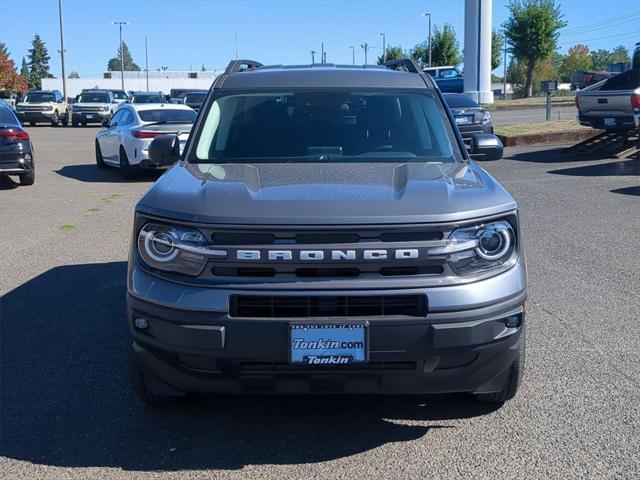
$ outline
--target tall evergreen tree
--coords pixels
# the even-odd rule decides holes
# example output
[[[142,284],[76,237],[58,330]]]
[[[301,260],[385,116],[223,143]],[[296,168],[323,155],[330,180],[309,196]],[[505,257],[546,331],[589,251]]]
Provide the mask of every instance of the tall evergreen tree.
[[[43,42],[37,33],[32,41],[32,47],[29,51],[28,57],[29,59],[29,89],[37,89],[41,88],[42,82],[41,83],[42,78],[51,78],[52,76],[49,70],[49,63],[50,57],[44,42]]]
[[[28,80],[29,76],[29,68],[26,60],[23,56],[20,74],[22,76],[26,79]]]
[[[9,58],[10,54],[10,52],[8,52],[6,45],[4,42],[0,42],[0,54],[2,54],[7,58]]]
[[[124,65],[124,71],[141,71],[140,67],[134,62],[126,42],[122,42],[122,46]],[[117,56],[109,60],[107,68],[110,71],[121,71],[121,48],[118,47]]]

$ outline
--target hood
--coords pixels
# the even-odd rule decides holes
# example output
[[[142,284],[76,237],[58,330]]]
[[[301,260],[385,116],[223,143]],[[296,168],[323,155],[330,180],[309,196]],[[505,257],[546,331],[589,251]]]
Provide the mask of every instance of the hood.
[[[190,164],[183,161],[176,164],[159,179],[138,203],[137,210],[148,214],[192,222],[233,224],[310,225],[423,223],[456,221],[502,213],[516,208],[515,202],[502,186],[474,162],[437,164],[377,163],[327,163],[233,164]]]

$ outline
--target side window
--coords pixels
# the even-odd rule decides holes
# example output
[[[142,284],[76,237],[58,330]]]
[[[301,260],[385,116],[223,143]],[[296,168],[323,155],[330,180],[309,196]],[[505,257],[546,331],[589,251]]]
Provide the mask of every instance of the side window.
[[[124,115],[124,111],[118,111],[112,118],[110,124],[111,127],[121,124]]]

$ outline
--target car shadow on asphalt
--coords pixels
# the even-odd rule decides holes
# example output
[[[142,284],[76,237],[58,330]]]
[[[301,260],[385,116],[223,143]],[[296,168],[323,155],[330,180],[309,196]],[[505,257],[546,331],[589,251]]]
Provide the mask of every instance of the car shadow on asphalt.
[[[640,186],[630,186],[632,187],[627,187],[615,189],[611,190],[612,193],[616,193],[625,195],[636,196],[640,196]]]
[[[621,161],[612,161],[605,163],[601,163],[561,169],[547,171],[548,173],[560,175],[580,176],[584,177],[603,176],[625,176],[640,175],[640,159],[632,159]]]
[[[53,268],[7,293],[1,300],[2,309],[0,419],[1,432],[0,455],[37,464],[71,467],[113,467],[131,471],[202,469],[240,469],[246,465],[267,464],[295,464],[326,461],[365,452],[389,443],[413,441],[427,435],[431,429],[455,428],[455,423],[445,421],[489,414],[499,407],[471,403],[466,397],[454,395],[434,397],[261,397],[256,396],[201,398],[182,401],[166,409],[150,410],[142,406],[134,395],[128,372],[130,341],[125,318],[125,261],[101,264],[72,265]]]
[[[112,167],[100,169],[94,164],[79,164],[75,165],[67,165],[54,172],[65,177],[84,182],[113,183],[155,182],[166,170],[142,170],[136,174],[133,178],[129,179],[124,178],[124,177],[118,168]]]

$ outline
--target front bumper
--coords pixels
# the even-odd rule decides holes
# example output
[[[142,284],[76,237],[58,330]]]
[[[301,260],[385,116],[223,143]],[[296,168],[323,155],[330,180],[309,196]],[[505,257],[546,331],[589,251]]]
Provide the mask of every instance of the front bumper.
[[[128,322],[134,341],[134,352],[159,391],[176,393],[250,392],[273,393],[363,393],[392,394],[464,392],[487,393],[500,390],[518,351],[521,333],[524,327],[524,304],[526,297],[526,278],[524,266],[519,262],[514,268],[498,276],[474,284],[411,290],[348,292],[317,292],[323,294],[366,295],[424,293],[429,297],[429,314],[424,318],[385,319],[380,317],[369,319],[369,362],[363,365],[327,366],[292,365],[288,363],[288,326],[291,319],[229,318],[227,300],[235,291],[186,287],[155,278],[135,268],[130,272],[128,302]],[[134,326],[134,318],[146,318],[149,327],[140,330]],[[520,318],[520,325],[508,328],[504,319],[515,316]],[[323,319],[311,318],[308,323],[323,323]],[[340,318],[345,323],[356,318]]]
[[[21,123],[30,122],[51,122],[54,116],[54,111],[52,110],[50,111],[17,111],[15,112],[18,119]],[[60,116],[64,116],[62,113]]]
[[[106,118],[110,118],[112,113],[108,111],[104,112],[72,112],[72,122],[77,123],[101,123]]]

